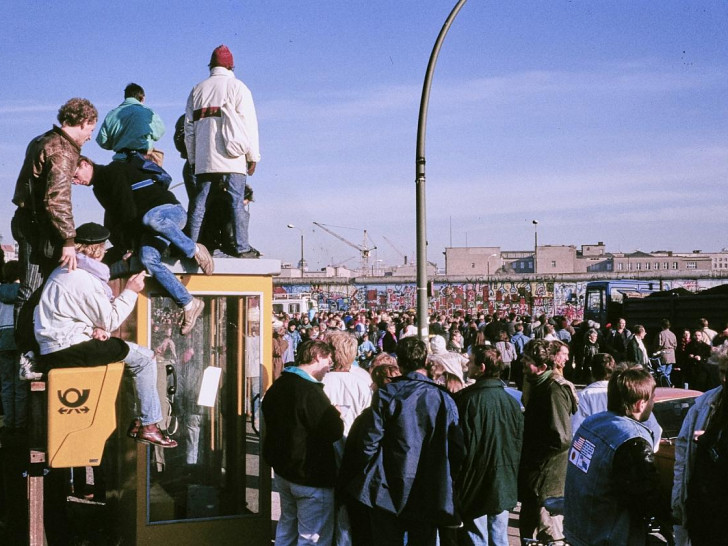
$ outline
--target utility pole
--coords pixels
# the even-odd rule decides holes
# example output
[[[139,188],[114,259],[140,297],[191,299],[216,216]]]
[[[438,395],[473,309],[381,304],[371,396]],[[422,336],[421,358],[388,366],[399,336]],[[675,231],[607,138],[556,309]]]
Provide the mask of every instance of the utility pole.
[[[445,22],[437,38],[430,56],[424,80],[419,112],[416,154],[416,215],[417,257],[417,324],[420,340],[427,341],[429,332],[427,277],[426,207],[425,144],[426,126],[429,97],[434,70],[442,43],[452,23],[467,0],[458,0]]]

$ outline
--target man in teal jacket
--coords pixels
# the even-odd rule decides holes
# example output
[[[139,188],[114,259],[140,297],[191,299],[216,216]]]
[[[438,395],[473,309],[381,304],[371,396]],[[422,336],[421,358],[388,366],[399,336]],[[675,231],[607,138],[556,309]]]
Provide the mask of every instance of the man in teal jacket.
[[[135,151],[145,155],[153,151],[153,143],[161,138],[165,132],[165,127],[161,118],[152,110],[143,104],[145,97],[144,89],[139,84],[131,83],[125,88],[124,94],[125,100],[119,106],[108,113],[102,124],[96,139],[99,147],[116,152],[112,159],[117,160],[126,159],[127,153]],[[155,150],[150,159],[161,165],[161,152]]]

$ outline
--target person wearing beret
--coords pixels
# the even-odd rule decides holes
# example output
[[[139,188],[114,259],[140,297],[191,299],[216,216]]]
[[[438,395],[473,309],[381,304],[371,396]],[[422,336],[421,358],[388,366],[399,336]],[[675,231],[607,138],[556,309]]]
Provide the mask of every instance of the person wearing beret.
[[[109,283],[110,269],[101,261],[105,253],[105,245],[110,233],[104,226],[87,222],[76,229],[75,245],[77,269],[59,266],[52,272],[43,288],[39,303],[34,312],[35,335],[40,351],[38,362],[43,369],[96,366],[122,361],[133,378],[139,401],[139,417],[132,422],[128,432],[136,441],[166,448],[177,447],[177,442],[169,437],[157,425],[163,418],[157,387],[157,367],[152,350],[111,336],[110,332],[117,330],[134,309],[138,294],[144,287],[144,272],[131,276],[118,296],[114,297]]]

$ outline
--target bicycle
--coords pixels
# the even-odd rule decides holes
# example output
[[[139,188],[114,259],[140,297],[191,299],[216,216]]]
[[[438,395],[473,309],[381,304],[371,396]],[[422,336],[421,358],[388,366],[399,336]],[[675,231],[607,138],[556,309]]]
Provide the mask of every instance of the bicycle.
[[[661,356],[662,352],[658,352],[649,358],[648,370],[652,376],[653,376],[658,387],[673,387],[672,383],[670,379],[670,373],[672,369],[672,366],[664,363]]]

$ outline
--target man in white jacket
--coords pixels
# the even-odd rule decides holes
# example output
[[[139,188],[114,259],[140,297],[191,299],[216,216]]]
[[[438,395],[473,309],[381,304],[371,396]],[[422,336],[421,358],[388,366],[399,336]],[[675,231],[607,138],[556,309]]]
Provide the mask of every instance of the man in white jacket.
[[[105,252],[105,243],[110,234],[106,228],[94,223],[86,223],[76,229],[77,269],[71,270],[64,266],[56,267],[47,280],[34,313],[35,336],[40,348],[39,362],[43,368],[98,366],[123,360],[134,381],[139,400],[139,418],[135,419],[127,434],[140,442],[167,448],[177,447],[177,442],[168,437],[157,425],[163,419],[157,387],[157,366],[152,350],[110,336],[110,332],[118,329],[134,308],[138,294],[144,287],[144,272],[130,277],[123,291],[115,299],[108,284],[110,268],[101,262]]]
[[[235,78],[233,55],[224,44],[214,49],[210,62],[210,77],[197,84],[190,93],[186,106],[184,130],[187,157],[196,179],[188,208],[190,237],[198,242],[208,203],[215,201],[215,192],[225,191],[229,195],[234,235],[234,249],[230,251],[237,258],[257,258],[261,254],[250,245],[248,237],[249,213],[245,190],[247,176],[253,176],[260,156],[257,119],[252,94],[243,82]]]

